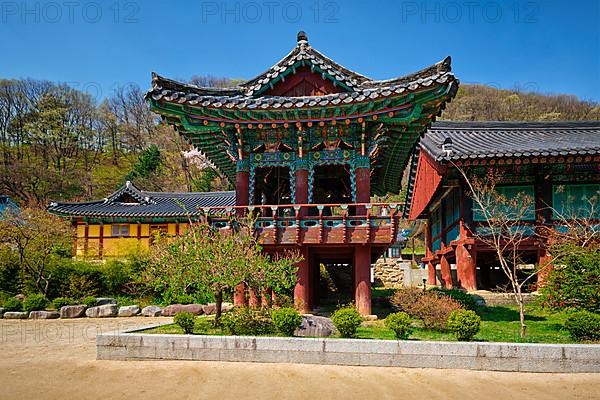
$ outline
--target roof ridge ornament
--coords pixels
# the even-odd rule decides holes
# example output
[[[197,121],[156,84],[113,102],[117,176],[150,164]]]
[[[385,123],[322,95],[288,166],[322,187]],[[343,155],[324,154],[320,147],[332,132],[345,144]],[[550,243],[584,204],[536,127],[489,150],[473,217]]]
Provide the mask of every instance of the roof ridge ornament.
[[[307,34],[303,31],[299,31],[297,35],[297,41],[298,45],[307,44],[308,44],[308,39]]]

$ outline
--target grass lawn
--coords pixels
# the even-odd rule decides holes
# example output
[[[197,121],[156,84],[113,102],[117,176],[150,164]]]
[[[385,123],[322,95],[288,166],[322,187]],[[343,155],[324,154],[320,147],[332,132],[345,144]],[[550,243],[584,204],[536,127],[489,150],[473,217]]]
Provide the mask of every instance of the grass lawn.
[[[552,343],[573,343],[567,331],[561,328],[568,315],[563,312],[554,312],[536,307],[531,305],[526,311],[527,335],[523,340],[519,335],[520,327],[518,310],[516,306],[502,306],[498,307],[481,307],[478,312],[482,319],[481,331],[475,337],[474,341],[505,342]],[[393,332],[384,326],[384,321],[381,319],[376,321],[364,322],[357,332],[356,338],[369,339],[384,339],[391,340],[395,339]],[[456,341],[451,333],[432,331],[418,327],[418,320],[409,339],[419,340]],[[194,334],[213,335],[224,335],[220,329],[213,326],[213,317],[198,317]],[[180,327],[174,324],[170,324],[145,331],[144,333],[183,334]]]

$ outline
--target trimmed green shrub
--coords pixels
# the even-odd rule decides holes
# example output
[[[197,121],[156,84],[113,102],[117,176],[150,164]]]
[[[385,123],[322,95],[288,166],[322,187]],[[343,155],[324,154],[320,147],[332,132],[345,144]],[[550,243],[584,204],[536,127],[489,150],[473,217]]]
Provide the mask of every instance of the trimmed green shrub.
[[[194,314],[187,312],[180,312],[175,315],[174,319],[174,323],[181,327],[185,334],[193,334],[196,317]]]
[[[334,312],[331,318],[333,323],[340,334],[341,337],[351,337],[355,336],[357,329],[362,322],[362,318],[354,306],[349,306],[338,309]]]
[[[27,312],[44,310],[48,305],[49,303],[48,299],[42,294],[34,294],[27,296],[23,303],[23,310]]]
[[[271,317],[276,329],[279,333],[285,336],[293,336],[295,330],[299,327],[302,322],[302,317],[298,311],[294,308],[290,307],[286,307],[271,311]]]
[[[67,306],[76,304],[76,302],[74,299],[66,297],[57,297],[59,298],[55,298],[52,302],[53,307],[57,310],[60,310],[63,306]]]
[[[14,297],[9,297],[11,298],[6,299],[3,305],[3,308],[7,311],[22,311],[23,307],[23,305],[21,301]]]
[[[481,319],[473,310],[459,310],[457,311],[453,311],[448,318],[447,327],[456,337],[460,341],[470,341],[479,331],[481,323]]]
[[[470,310],[476,310],[477,306],[476,300],[473,296],[468,293],[458,289],[433,288],[432,287],[431,291],[439,293],[447,296],[460,303],[463,308]]]
[[[577,341],[595,341],[600,340],[600,315],[587,311],[578,311],[569,316],[565,322],[564,327],[568,330],[571,337]]]
[[[275,326],[268,311],[251,309],[247,307],[234,308],[233,312],[223,315],[220,320],[224,331],[231,335],[267,335],[275,333]]]
[[[386,327],[394,331],[396,338],[401,340],[405,340],[409,337],[412,332],[411,325],[411,317],[407,313],[403,312],[399,312],[390,314],[385,318],[384,323]]]
[[[88,296],[84,298],[83,297],[82,303],[88,307],[95,307],[97,303],[96,297],[92,296]]]

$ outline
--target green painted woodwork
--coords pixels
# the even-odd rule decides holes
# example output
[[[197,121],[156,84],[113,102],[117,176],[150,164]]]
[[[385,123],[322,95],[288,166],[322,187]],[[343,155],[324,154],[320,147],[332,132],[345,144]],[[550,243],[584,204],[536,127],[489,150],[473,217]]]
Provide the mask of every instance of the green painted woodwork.
[[[434,117],[441,113],[444,102],[448,100],[449,85],[437,85],[421,91],[368,101],[347,103],[341,102],[334,106],[320,106],[291,109],[256,108],[250,109],[230,109],[185,105],[149,99],[151,109],[162,115],[192,144],[205,154],[211,161],[230,181],[234,182],[240,150],[248,162],[247,171],[276,163],[285,163],[294,172],[300,165],[310,171],[311,166],[329,164],[349,164],[352,170],[359,165],[373,168],[371,190],[376,196],[399,192],[402,173],[414,147]],[[360,158],[359,153],[363,132],[368,156]],[[299,142],[305,155],[298,165]],[[339,146],[335,151],[330,149]]]
[[[529,203],[520,220],[529,221],[535,220],[535,198],[534,185],[511,185],[509,186],[496,186],[496,192],[500,195],[509,200],[514,199],[520,196],[520,198],[524,199],[524,197],[530,199]],[[476,202],[473,202],[473,221],[480,222],[486,221],[483,211]],[[500,211],[503,216],[509,217],[521,214],[520,210],[507,209]]]
[[[569,219],[575,216],[582,218],[589,218],[600,219],[600,184],[596,183],[594,184],[573,184],[553,185],[552,192],[552,200],[555,219],[565,218]]]

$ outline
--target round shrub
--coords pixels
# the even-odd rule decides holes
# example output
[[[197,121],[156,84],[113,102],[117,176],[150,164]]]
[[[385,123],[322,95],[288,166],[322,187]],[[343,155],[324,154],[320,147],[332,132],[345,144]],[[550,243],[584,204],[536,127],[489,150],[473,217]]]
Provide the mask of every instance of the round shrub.
[[[6,311],[22,311],[23,307],[23,305],[21,301],[14,297],[10,297],[4,302],[3,307]]]
[[[456,337],[460,341],[470,341],[479,331],[481,323],[481,319],[473,310],[458,310],[452,312],[448,318],[447,327]]]
[[[577,341],[595,341],[600,340],[600,315],[598,314],[587,311],[578,311],[569,316],[565,322],[564,326],[569,332],[572,338]]]
[[[82,303],[88,307],[95,307],[97,303],[97,301],[96,297],[92,296],[86,296],[82,301]]]
[[[231,335],[256,335],[254,336],[274,334],[275,330],[275,327],[268,311],[251,309],[247,307],[234,308],[233,312],[223,315],[220,321],[225,332]]]
[[[354,307],[350,306],[348,307],[340,308],[333,313],[332,317],[332,321],[336,328],[339,332],[341,337],[353,337],[356,333],[357,329],[360,325],[362,321],[362,317]]]
[[[403,312],[396,312],[388,315],[385,319],[384,323],[386,327],[394,331],[396,338],[401,340],[405,340],[409,337],[412,332],[411,325],[411,317],[407,313]]]
[[[294,331],[299,327],[302,321],[302,317],[298,311],[294,308],[290,307],[285,307],[277,310],[272,311],[271,315],[273,323],[277,331],[281,334],[285,336],[293,336]]]
[[[187,312],[180,312],[175,315],[174,321],[177,325],[181,327],[185,334],[193,334],[196,317],[194,314]]]
[[[59,297],[54,299],[52,303],[53,307],[57,310],[60,310],[63,306],[67,306],[76,304],[75,300],[71,298],[67,297]]]
[[[23,310],[28,312],[35,311],[39,311],[43,310],[48,306],[49,302],[47,298],[42,294],[34,294],[27,296],[23,303]]]
[[[412,317],[422,320],[424,328],[442,331],[446,329],[447,321],[450,314],[454,311],[461,310],[462,308],[461,304],[448,296],[436,291],[427,291],[416,288],[398,289],[392,297],[390,302],[396,310],[405,312]]]

